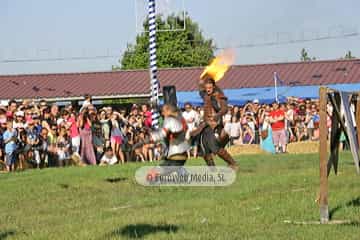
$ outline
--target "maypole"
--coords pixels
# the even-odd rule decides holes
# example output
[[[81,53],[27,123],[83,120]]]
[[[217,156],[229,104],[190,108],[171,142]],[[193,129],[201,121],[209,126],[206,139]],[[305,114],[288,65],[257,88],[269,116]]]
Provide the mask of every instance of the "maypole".
[[[150,69],[150,75],[151,97],[152,119],[152,127],[156,129],[159,127],[159,114],[158,110],[159,100],[159,90],[160,86],[159,82],[157,78],[157,67],[156,44],[156,11],[155,0],[148,0],[148,13],[149,35],[149,47]]]

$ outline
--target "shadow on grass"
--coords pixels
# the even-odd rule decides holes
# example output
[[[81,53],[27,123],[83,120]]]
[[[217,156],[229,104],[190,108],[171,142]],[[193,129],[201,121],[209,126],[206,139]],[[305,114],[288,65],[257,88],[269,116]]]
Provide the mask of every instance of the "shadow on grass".
[[[125,228],[118,229],[110,233],[110,237],[117,237],[121,236],[131,238],[137,238],[141,239],[145,237],[146,235],[153,234],[160,232],[164,232],[168,234],[172,233],[176,233],[178,231],[179,227],[175,225],[163,224],[159,225],[145,224],[133,224],[123,227]]]
[[[332,218],[337,211],[341,210],[344,206],[349,207],[360,207],[360,197],[356,197],[358,198],[355,198],[347,202],[343,205],[339,205],[333,208],[329,211],[329,218],[332,219]],[[358,222],[357,223],[359,227],[360,225],[360,223]]]
[[[110,183],[115,183],[125,181],[129,178],[121,177],[117,177],[119,178],[107,178],[104,180]]]
[[[9,231],[0,231],[0,240],[4,240],[8,237],[15,235],[15,231],[11,230]]]
[[[71,187],[67,184],[59,184],[60,187],[65,189],[69,189],[67,188]]]

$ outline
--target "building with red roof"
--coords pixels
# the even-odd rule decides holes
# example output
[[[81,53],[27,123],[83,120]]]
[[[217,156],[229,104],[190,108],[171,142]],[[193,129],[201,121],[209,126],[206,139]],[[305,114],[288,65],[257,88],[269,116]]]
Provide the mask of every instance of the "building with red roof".
[[[11,99],[26,99],[30,98],[41,99],[46,99],[50,101],[58,101],[81,100],[85,94],[89,94],[95,99],[142,98],[148,98],[150,91],[149,70],[132,70],[127,71],[92,72],[80,73],[40,74],[18,75],[0,75],[0,100]],[[254,93],[261,89],[272,89],[274,85],[274,72],[276,72],[283,83],[285,87],[290,95],[291,90],[309,87],[316,88],[321,85],[353,86],[355,90],[360,82],[360,58],[350,60],[336,60],[266,64],[248,65],[238,65],[232,66],[225,76],[219,83],[220,87],[229,91],[242,90],[236,96],[240,94],[246,95],[246,90]],[[191,96],[197,89],[197,84],[200,74],[204,71],[202,67],[161,69],[158,78],[162,86],[169,85],[175,85],[179,94],[185,93]],[[260,90],[260,96],[249,94],[249,100],[263,96]]]

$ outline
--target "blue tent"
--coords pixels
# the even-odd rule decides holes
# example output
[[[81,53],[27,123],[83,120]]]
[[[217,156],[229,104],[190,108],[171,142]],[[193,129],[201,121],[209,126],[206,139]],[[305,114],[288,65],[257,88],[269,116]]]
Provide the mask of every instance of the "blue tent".
[[[260,88],[254,88],[232,89],[225,89],[224,92],[228,98],[229,104],[236,105],[242,105],[249,101],[257,99],[262,103],[266,103],[267,104],[272,103],[275,99],[275,94],[274,87],[264,87]],[[277,88],[278,92],[278,98],[280,102],[285,102],[287,97],[292,97],[311,98],[313,99],[318,98],[319,85],[308,85],[306,86],[281,86]],[[184,103],[189,102],[195,106],[202,105],[202,100],[197,91],[185,91],[181,92],[177,92],[177,96],[180,107],[184,105]],[[355,84],[332,84],[326,85],[327,87],[343,91],[360,91],[360,83]]]

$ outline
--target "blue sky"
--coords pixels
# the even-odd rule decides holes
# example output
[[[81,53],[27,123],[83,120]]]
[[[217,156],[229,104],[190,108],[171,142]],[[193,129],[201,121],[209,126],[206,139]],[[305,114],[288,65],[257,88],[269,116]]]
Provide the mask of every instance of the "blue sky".
[[[90,60],[25,63],[1,63],[3,59],[49,58],[108,55],[119,55],[125,48],[127,43],[133,43],[136,35],[135,22],[135,8],[134,0],[30,0],[0,0],[0,74],[40,73],[51,72],[74,72],[110,70],[112,65],[117,63],[118,58]],[[280,32],[280,40],[285,41],[299,39],[304,34],[306,38],[313,38],[319,35],[324,36],[330,32],[333,36],[341,31],[350,32],[355,30],[360,31],[360,0],[253,0],[249,1],[241,0],[185,0],[185,7],[191,17],[198,22],[205,35],[214,39],[218,47],[228,47],[241,44],[262,43],[276,40],[276,33]],[[303,47],[307,49],[310,55],[322,59],[334,59],[345,55],[346,51],[351,50],[354,56],[360,56],[360,36],[357,37],[272,46],[262,46],[251,48],[238,48],[236,64],[247,64],[277,62],[298,61],[300,51]],[[156,0],[160,2],[167,0]]]

